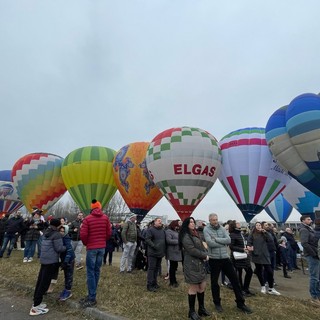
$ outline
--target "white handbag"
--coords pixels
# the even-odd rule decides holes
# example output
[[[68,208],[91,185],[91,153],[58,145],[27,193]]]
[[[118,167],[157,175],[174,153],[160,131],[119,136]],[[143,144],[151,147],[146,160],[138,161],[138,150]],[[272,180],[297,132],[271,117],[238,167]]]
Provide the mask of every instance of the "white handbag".
[[[247,253],[243,252],[241,252],[233,251],[233,256],[235,260],[237,260],[246,259],[247,257]]]

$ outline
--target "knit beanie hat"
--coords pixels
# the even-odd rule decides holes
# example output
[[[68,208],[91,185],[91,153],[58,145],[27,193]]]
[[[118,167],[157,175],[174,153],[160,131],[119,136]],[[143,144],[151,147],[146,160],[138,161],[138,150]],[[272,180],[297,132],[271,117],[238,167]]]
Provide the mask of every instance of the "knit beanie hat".
[[[93,199],[91,205],[91,209],[99,208],[100,210],[102,208],[101,203],[95,199]]]

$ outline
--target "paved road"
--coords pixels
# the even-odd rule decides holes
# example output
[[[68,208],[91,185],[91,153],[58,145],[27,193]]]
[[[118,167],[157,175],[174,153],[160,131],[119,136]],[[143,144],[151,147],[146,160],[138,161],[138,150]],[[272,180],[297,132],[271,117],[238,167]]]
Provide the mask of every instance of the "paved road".
[[[0,287],[0,319],[7,320],[22,320],[31,319],[29,313],[32,303],[32,298],[24,293],[13,290],[9,290],[1,284]],[[40,319],[50,320],[65,319],[71,320],[90,319],[89,317],[82,314],[78,311],[68,309],[65,305],[58,305],[58,303],[52,303],[54,304],[50,309],[50,303],[49,306],[50,311],[46,314],[40,316]]]

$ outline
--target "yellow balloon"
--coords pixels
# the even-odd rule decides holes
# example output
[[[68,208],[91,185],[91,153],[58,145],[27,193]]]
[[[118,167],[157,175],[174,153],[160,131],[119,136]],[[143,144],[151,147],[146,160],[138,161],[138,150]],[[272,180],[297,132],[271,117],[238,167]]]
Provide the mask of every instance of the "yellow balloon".
[[[112,164],[116,151],[107,147],[93,146],[87,146],[73,151],[67,155],[62,164],[62,177],[68,191],[81,210],[86,214],[90,212],[92,198],[97,200],[101,203],[102,208],[108,203],[115,193],[117,189],[113,176],[113,169]]]

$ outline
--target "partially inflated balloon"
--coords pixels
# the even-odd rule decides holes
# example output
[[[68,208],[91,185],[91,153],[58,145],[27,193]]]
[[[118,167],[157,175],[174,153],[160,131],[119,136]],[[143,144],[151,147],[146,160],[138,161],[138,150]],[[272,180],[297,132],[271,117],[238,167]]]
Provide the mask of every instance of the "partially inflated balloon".
[[[3,170],[1,171],[0,172],[0,217],[5,214],[8,213],[10,214],[23,206],[23,204],[20,199],[15,188],[13,183],[11,179],[11,170]]]
[[[190,216],[214,184],[219,174],[221,163],[221,153],[217,141],[211,134],[204,130],[198,128],[186,127],[179,127],[166,130],[156,136],[149,145],[146,158],[147,167],[151,177],[161,191],[176,211],[182,220]]]
[[[260,212],[284,189],[290,178],[285,170],[281,168],[273,158],[267,145],[265,137],[265,128],[252,127],[241,129],[234,131],[222,138],[219,142],[222,154],[222,167],[219,179],[225,189],[241,211],[246,221],[250,222],[253,217]]]
[[[117,189],[114,181],[113,174],[112,164],[116,151],[109,148],[97,146],[89,146],[77,149],[68,154],[62,165],[62,177],[68,191],[81,210],[86,214],[90,212],[91,208],[90,205],[93,198],[99,201],[103,208],[108,203],[115,193]]]
[[[137,214],[137,220],[139,223],[161,198],[162,194],[151,179],[148,172],[145,158],[149,143],[147,142],[135,142],[122,147],[116,154],[113,163],[113,171],[115,182],[119,191],[131,212]]]
[[[292,178],[291,180],[282,193],[285,199],[302,215],[310,215],[313,221],[315,218],[315,212],[320,210],[320,197],[316,195],[306,188],[296,180]]]
[[[293,208],[289,202],[284,198],[282,194],[279,194],[265,209],[265,210],[270,217],[276,222],[282,224],[286,222],[289,217],[291,213]]]
[[[303,185],[312,192],[320,197],[320,103],[320,96],[315,94],[307,93],[309,94],[303,94],[297,97],[288,105],[277,110],[269,119],[266,128],[266,138],[270,149],[273,155],[286,170]]]
[[[61,174],[61,167],[63,159],[59,156],[48,153],[32,153],[20,158],[14,165],[12,171],[12,178],[14,185],[21,200],[30,213],[33,207],[36,207],[40,209],[45,213],[62,197],[66,190]]]

